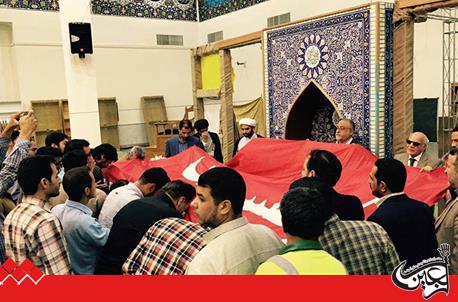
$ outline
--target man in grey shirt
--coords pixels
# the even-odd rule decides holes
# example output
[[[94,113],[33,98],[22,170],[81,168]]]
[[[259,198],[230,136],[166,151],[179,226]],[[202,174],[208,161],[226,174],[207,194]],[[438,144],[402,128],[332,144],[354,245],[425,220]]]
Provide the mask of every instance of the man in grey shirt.
[[[246,185],[241,175],[235,170],[225,167],[221,167],[208,170],[200,176],[196,190],[197,198],[191,203],[200,224],[211,229],[204,237],[206,245],[195,257],[188,267],[187,274],[254,274],[258,266],[271,257],[278,254],[284,245],[274,232],[266,226],[249,224],[242,214],[246,193]]]

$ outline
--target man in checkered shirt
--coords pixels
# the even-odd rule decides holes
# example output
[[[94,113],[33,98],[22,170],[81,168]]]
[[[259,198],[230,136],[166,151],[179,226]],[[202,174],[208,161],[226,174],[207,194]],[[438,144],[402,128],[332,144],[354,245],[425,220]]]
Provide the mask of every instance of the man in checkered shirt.
[[[70,264],[66,248],[66,244],[61,225],[58,218],[43,208],[50,197],[58,195],[61,180],[58,176],[58,172],[51,157],[43,157],[39,156],[24,159],[19,166],[18,175],[18,182],[24,193],[22,203],[18,204],[6,217],[3,230],[6,254],[19,264],[27,258],[40,270],[47,275],[62,274],[70,274]]]
[[[130,255],[122,267],[124,274],[139,275],[183,275],[192,259],[206,245],[202,237],[206,232],[200,225],[178,218],[167,218],[157,222],[149,229],[133,252]]]

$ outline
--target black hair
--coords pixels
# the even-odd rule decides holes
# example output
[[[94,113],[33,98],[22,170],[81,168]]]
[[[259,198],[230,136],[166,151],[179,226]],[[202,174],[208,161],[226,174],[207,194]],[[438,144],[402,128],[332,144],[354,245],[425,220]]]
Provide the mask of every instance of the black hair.
[[[89,173],[89,168],[85,167],[78,167],[71,169],[65,173],[63,180],[63,186],[64,190],[72,201],[79,202],[84,195],[84,191],[87,187],[91,189],[92,183],[92,179]]]
[[[182,129],[183,127],[188,128],[193,129],[193,126],[191,121],[187,119],[184,119],[179,122],[179,129]]]
[[[23,159],[21,162],[18,169],[17,179],[20,186],[25,195],[34,195],[38,190],[39,184],[43,178],[47,179],[51,182],[52,172],[53,158],[49,156],[36,156]]]
[[[217,167],[209,170],[200,175],[198,182],[198,186],[209,188],[212,197],[217,205],[225,200],[230,200],[234,214],[237,215],[241,214],[243,209],[244,203],[246,196],[246,185],[242,176],[237,171],[227,167]]]
[[[148,184],[153,183],[156,185],[155,189],[156,191],[161,189],[166,183],[170,182],[170,179],[167,173],[163,168],[155,167],[156,168],[151,168],[143,172],[143,173],[139,179],[139,181],[143,184]]]
[[[74,150],[83,150],[85,146],[86,147],[90,147],[90,143],[86,140],[82,139],[71,139],[66,145],[65,149],[65,153],[70,152]]]
[[[180,180],[175,180],[170,182],[169,182],[162,187],[161,192],[163,192],[168,194],[173,198],[171,199],[176,199],[183,196],[189,204],[196,196],[196,192],[195,187],[191,185]]]
[[[334,213],[334,209],[333,211],[335,201],[335,197],[334,192],[331,186],[327,183],[322,181],[315,177],[303,177],[296,180],[290,185],[289,190],[297,188],[309,188],[314,189],[320,192],[325,200],[325,207],[323,211],[324,217],[327,221]]]
[[[355,132],[355,123],[350,119],[346,118],[342,118],[338,121],[340,122],[341,121],[348,121],[350,124],[352,128],[352,131]]]
[[[458,132],[458,126],[455,126],[452,131],[453,132]]]
[[[66,152],[63,156],[62,161],[64,169],[64,171],[68,171],[72,169],[77,167],[86,166],[87,164],[87,155],[83,152],[85,151],[77,149],[69,152]]]
[[[60,149],[47,146],[45,147],[41,147],[37,149],[37,153],[35,154],[39,155],[55,157],[62,157],[63,155]]]
[[[52,132],[48,134],[45,139],[45,146],[49,147],[53,144],[59,145],[60,142],[66,139],[68,139],[68,137],[66,134],[58,132]]]
[[[20,133],[21,132],[17,130],[13,130],[13,131],[10,136],[10,140],[13,142],[15,142],[15,140],[19,137]]]
[[[299,187],[287,192],[283,197],[280,203],[280,209],[282,220],[283,229],[285,233],[305,239],[317,239],[323,232],[326,219],[324,214],[326,206],[326,202],[322,194],[316,188],[305,188]]]
[[[199,131],[203,129],[208,129],[209,125],[209,122],[205,119],[201,119],[196,121],[195,120],[194,127],[197,131]]]
[[[112,145],[107,143],[105,143],[98,146],[92,150],[92,154],[94,158],[98,160],[102,158],[103,154],[107,160],[117,161],[118,159],[117,149]]]
[[[391,158],[384,158],[382,159],[378,159],[375,163],[377,170],[375,174],[375,178],[379,184],[382,180],[392,193],[402,192],[404,189],[407,177],[406,169],[403,163],[398,160]]]
[[[110,186],[109,192],[110,192],[116,189],[117,188],[127,185],[130,182],[126,180],[119,180],[117,181]]]
[[[334,187],[340,178],[341,177],[342,167],[341,163],[337,157],[332,153],[328,151],[324,150],[312,150],[307,164],[307,168],[309,171],[314,170],[317,178],[322,181],[327,183],[331,186]]]

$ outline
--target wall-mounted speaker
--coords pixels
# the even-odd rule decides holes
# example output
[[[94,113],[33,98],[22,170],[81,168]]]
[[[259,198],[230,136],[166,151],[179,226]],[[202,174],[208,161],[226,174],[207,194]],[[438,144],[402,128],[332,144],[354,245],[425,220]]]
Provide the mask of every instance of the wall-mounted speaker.
[[[71,49],[71,54],[78,54],[80,58],[84,58],[86,54],[92,54],[93,52],[92,40],[91,29],[91,23],[69,23],[69,29]]]

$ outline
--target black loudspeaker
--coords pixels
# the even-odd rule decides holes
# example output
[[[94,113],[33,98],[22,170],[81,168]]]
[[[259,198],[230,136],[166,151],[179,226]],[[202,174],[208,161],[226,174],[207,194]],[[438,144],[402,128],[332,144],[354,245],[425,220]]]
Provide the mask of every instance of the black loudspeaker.
[[[69,27],[71,50],[71,54],[78,54],[80,58],[84,58],[86,54],[92,54],[93,52],[92,40],[91,31],[91,23],[69,23]]]

